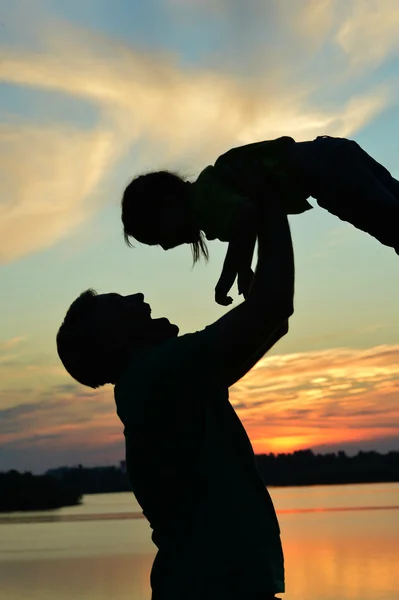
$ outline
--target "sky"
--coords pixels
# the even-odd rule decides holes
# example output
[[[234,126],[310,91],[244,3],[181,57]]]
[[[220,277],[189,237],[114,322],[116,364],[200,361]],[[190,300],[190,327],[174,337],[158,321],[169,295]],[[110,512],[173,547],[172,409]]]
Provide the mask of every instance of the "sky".
[[[156,317],[165,316],[180,326],[181,334],[196,331],[219,318],[227,310],[215,304],[212,296],[227,246],[219,241],[210,242],[210,264],[192,267],[189,246],[165,252],[156,247],[125,247],[120,220],[120,200],[124,188],[135,174],[162,167],[177,170],[191,179],[230,147],[289,134],[299,142],[323,135],[350,137],[399,178],[399,4],[394,0],[298,0],[284,3],[277,0],[113,0],[0,0],[0,470],[16,469],[37,472],[62,465],[117,464],[124,457],[123,430],[116,414],[111,385],[94,391],[78,384],[65,372],[56,354],[55,335],[71,302],[89,286],[100,292],[144,293]],[[288,452],[308,448],[318,451],[399,450],[399,260],[394,251],[323,210],[311,199],[314,210],[290,218],[296,265],[295,312],[290,321],[290,331],[257,366],[230,390],[230,398],[247,430],[256,452]]]

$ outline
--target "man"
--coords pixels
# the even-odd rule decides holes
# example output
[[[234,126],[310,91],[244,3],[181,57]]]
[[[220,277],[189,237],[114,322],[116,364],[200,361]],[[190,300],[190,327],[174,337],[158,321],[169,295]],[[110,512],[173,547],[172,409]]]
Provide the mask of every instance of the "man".
[[[115,384],[115,397],[118,414],[125,427],[127,469],[132,488],[153,530],[152,538],[158,549],[151,574],[152,600],[271,600],[277,592],[284,592],[284,569],[279,528],[272,502],[257,470],[251,444],[240,421],[228,400],[228,388],[239,380],[288,330],[288,319],[293,314],[294,266],[291,238],[287,218],[279,202],[275,200],[262,208],[248,207],[248,223],[254,223],[252,210],[259,210],[258,226],[259,254],[256,272],[248,298],[204,330],[178,337],[178,328],[166,319],[151,319],[151,311],[142,294],[123,297],[117,294],[97,295],[90,290],[81,295],[69,309],[57,337],[58,352],[67,371],[79,382],[94,387],[107,383]]]

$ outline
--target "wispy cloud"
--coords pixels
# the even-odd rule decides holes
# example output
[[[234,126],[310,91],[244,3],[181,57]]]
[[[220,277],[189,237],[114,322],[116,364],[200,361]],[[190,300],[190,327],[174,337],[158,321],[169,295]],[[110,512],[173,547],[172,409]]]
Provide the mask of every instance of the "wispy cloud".
[[[399,4],[394,0],[386,0],[382,3],[377,0],[369,0],[365,2],[361,0],[356,0],[348,4],[347,16],[339,26],[335,38],[337,42],[349,57],[352,69],[357,69],[361,68],[370,70],[383,62],[387,56],[397,55],[399,51],[399,41],[397,33],[399,25]]]
[[[344,68],[336,68],[336,51],[343,48],[348,56],[354,56],[360,44],[351,42],[351,15],[337,13],[335,2],[297,2],[293,8],[298,28],[290,32],[290,41],[278,58],[259,42],[245,72],[226,67],[235,50],[189,70],[182,66],[178,56],[162,52],[149,54],[68,23],[47,19],[38,24],[32,19],[30,34],[34,41],[34,51],[21,47],[3,45],[1,50],[0,81],[31,90],[53,91],[90,103],[95,125],[83,127],[64,122],[24,123],[19,120],[0,126],[0,168],[4,192],[0,205],[1,262],[5,262],[51,245],[84,223],[104,198],[100,190],[117,163],[133,146],[137,151],[134,167],[127,177],[144,168],[170,166],[195,174],[229,146],[261,138],[290,134],[302,140],[322,133],[349,136],[375,116],[391,99],[391,85],[366,86],[360,94],[348,92],[340,103],[323,109],[311,101],[313,92],[327,83],[334,73],[342,79],[341,87],[350,79]],[[246,9],[247,17],[254,25],[266,18],[270,32],[273,26],[289,33],[289,25],[294,20],[277,3],[265,14],[265,4],[252,2]],[[309,56],[308,48],[327,43],[332,44],[332,55],[314,80],[304,72]],[[239,4],[221,2],[214,6],[233,24],[239,10]],[[373,39],[374,45],[380,47],[380,37],[385,39],[386,29],[381,25]],[[390,33],[392,44],[383,45],[385,55],[392,51],[394,35]],[[387,21],[389,12],[383,4],[379,9]],[[203,1],[199,6],[203,11],[209,4]],[[251,37],[249,28],[243,35]],[[252,72],[257,80],[247,77]]]
[[[57,445],[66,443],[72,446],[76,443],[90,446],[97,443],[105,443],[116,431],[121,432],[121,426],[115,413],[111,388],[94,391],[74,383],[49,385],[46,390],[32,390],[28,398],[24,388],[10,391],[19,402],[13,406],[0,410],[0,439],[2,444],[23,442],[34,436],[41,439],[50,436],[57,436]],[[20,402],[22,395],[26,402]]]
[[[123,457],[124,449],[123,428],[116,414],[111,387],[95,391],[73,383],[55,384],[43,390],[32,389],[27,392],[25,388],[9,390],[9,395],[17,401],[16,405],[0,410],[0,471],[12,468],[40,472],[50,467],[55,467],[64,464],[117,464]]]
[[[8,366],[15,364],[20,354],[16,351],[18,346],[26,339],[24,337],[18,336],[5,341],[0,343],[0,366]]]
[[[113,147],[118,141],[112,131],[102,130],[82,131],[74,127],[60,124],[40,125],[5,124],[0,126],[0,170],[4,192],[3,199],[0,203],[0,235],[4,242],[0,251],[0,262],[6,262],[13,258],[47,247],[73,230],[88,218],[93,209],[88,198],[112,163],[114,152]]]
[[[25,338],[21,336],[17,336],[12,338],[11,338],[3,342],[0,342],[0,353],[7,351],[14,348],[18,345],[25,340]]]

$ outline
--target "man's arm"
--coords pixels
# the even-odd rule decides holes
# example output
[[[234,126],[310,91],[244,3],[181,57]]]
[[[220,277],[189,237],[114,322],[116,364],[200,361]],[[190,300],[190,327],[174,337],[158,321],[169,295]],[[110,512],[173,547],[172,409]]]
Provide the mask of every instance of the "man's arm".
[[[294,277],[294,263],[291,237],[287,217],[279,198],[268,196],[267,201],[259,208],[249,204],[246,210],[250,211],[258,224],[257,228],[258,240],[258,261],[254,280],[247,300],[226,314],[213,324],[207,328],[215,341],[223,370],[222,378],[227,386],[232,385],[250,370],[254,365],[288,330],[288,319],[293,313]]]

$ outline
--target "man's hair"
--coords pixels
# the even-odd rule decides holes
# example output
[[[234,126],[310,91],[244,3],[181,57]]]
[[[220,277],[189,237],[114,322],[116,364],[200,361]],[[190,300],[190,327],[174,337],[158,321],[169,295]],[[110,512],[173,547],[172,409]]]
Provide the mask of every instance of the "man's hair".
[[[89,289],[81,294],[71,305],[57,334],[56,340],[58,354],[67,372],[80,383],[89,387],[96,388],[107,383],[114,383],[115,373],[115,367],[106,351],[107,345],[99,344],[95,336],[95,325],[93,317],[97,293],[95,290]]]
[[[158,244],[159,240],[160,218],[160,211],[165,194],[183,197],[186,192],[188,182],[178,175],[167,171],[155,171],[135,177],[124,191],[122,202],[122,219],[125,241],[129,247],[133,247],[130,238],[132,237],[141,243],[152,245]],[[209,255],[203,232],[199,230],[195,234],[198,238],[190,244],[194,265],[203,256],[207,262]]]

